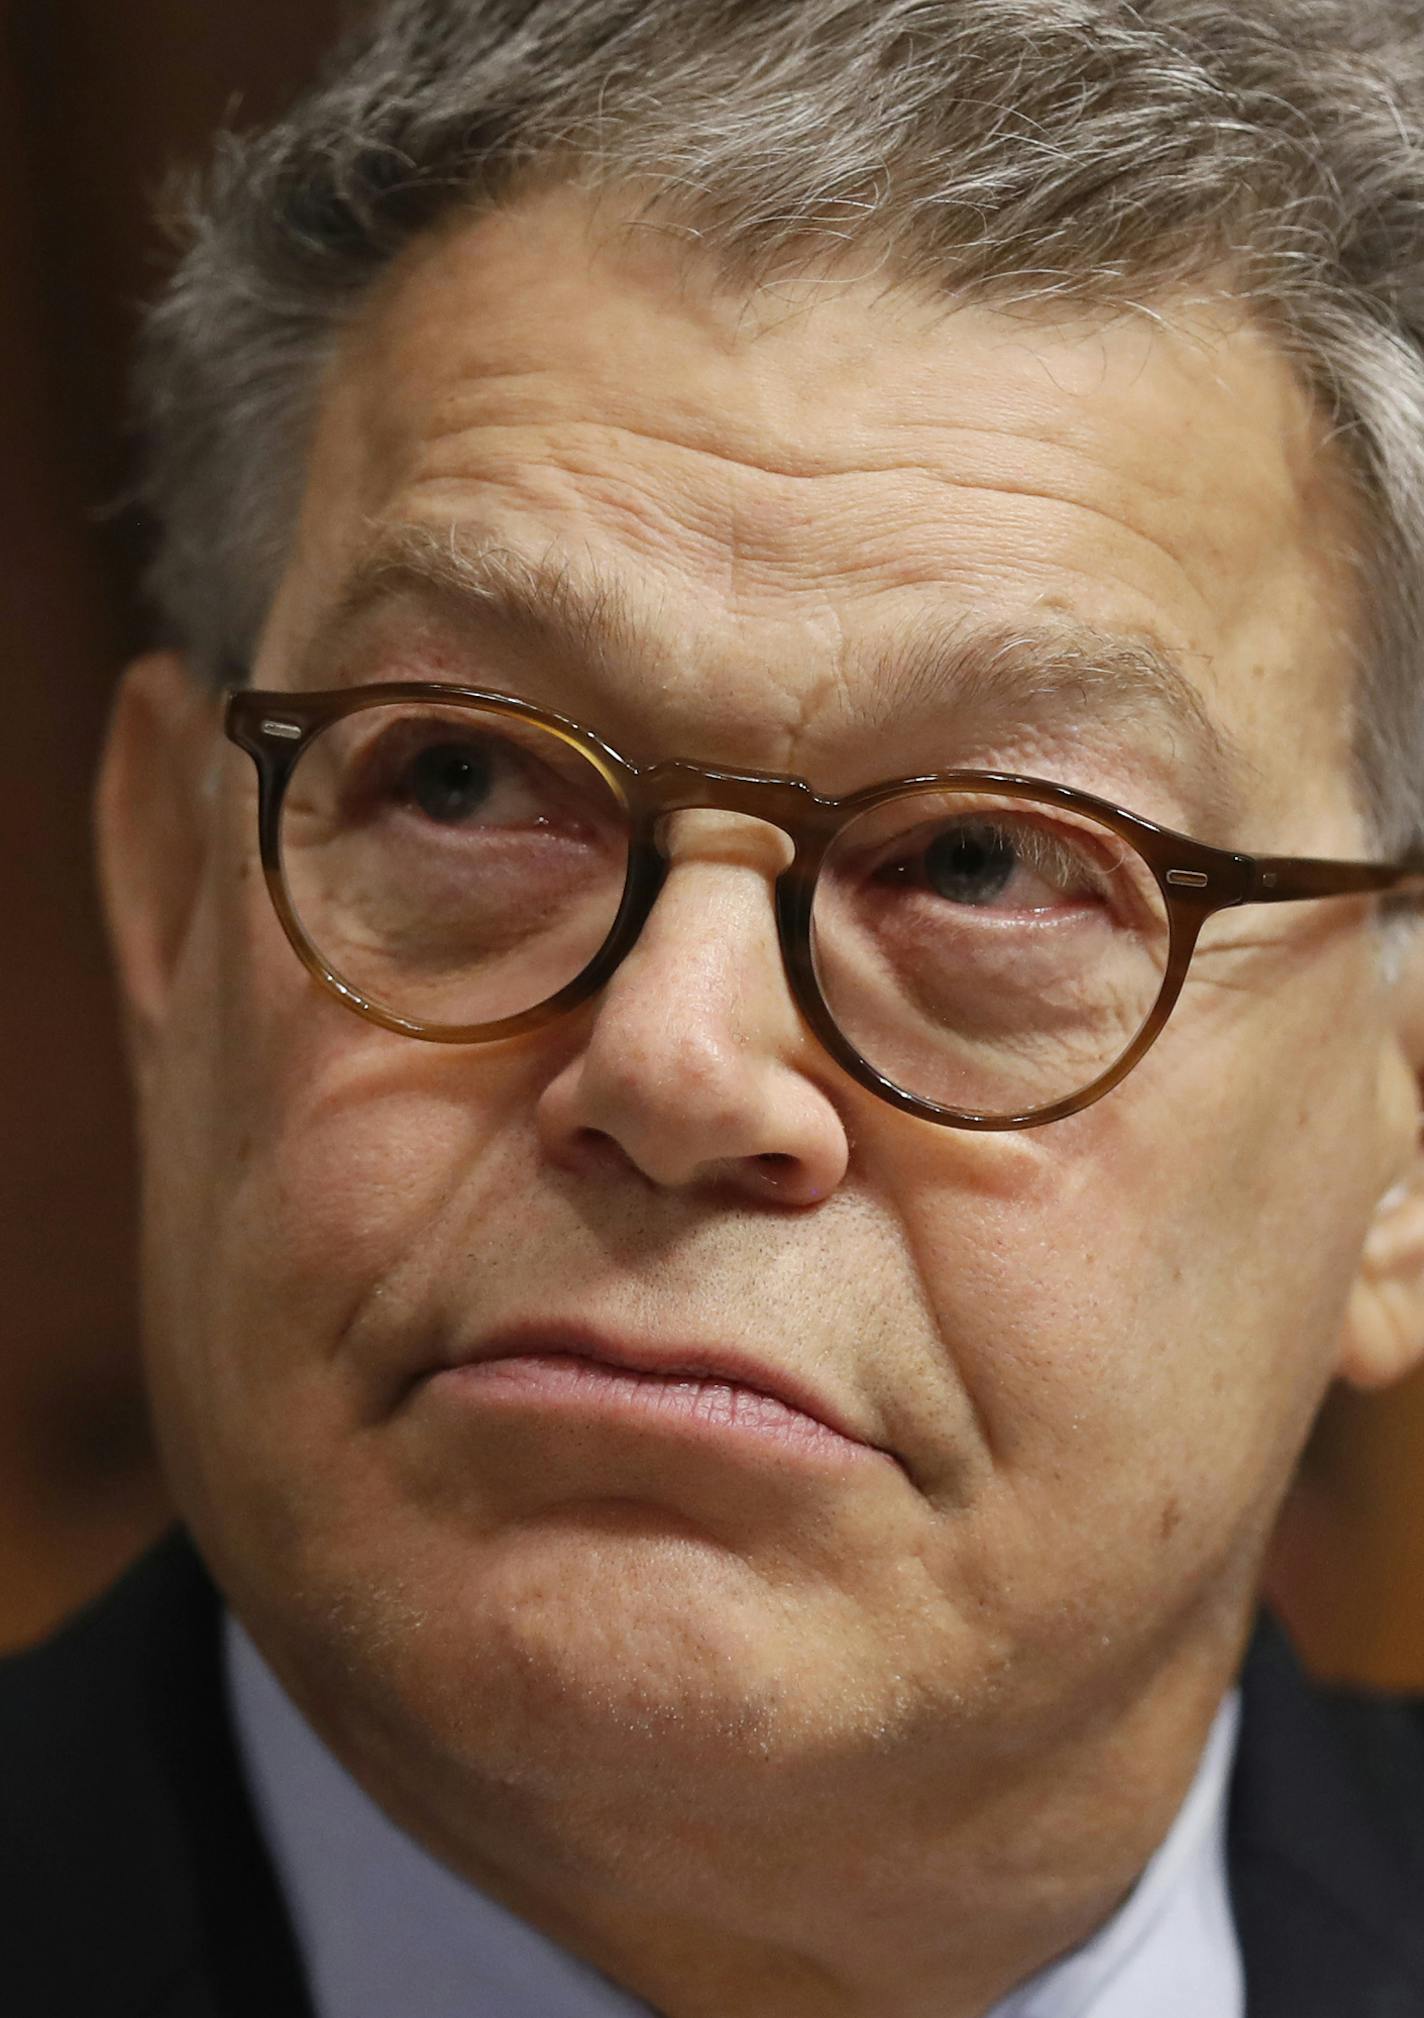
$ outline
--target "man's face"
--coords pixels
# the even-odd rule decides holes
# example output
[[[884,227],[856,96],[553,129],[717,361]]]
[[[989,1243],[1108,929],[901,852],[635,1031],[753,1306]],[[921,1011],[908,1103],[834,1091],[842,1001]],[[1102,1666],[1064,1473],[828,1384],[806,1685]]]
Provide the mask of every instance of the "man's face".
[[[218,787],[198,805],[205,851],[158,1002],[140,1016],[151,1361],[159,1426],[182,1507],[230,1593],[304,1701],[427,1805],[526,1817],[534,1835],[685,1848],[735,1827],[752,1869],[791,1815],[941,1815],[1037,1767],[1112,1704],[1160,1702],[1198,1731],[1229,1664],[1270,1520],[1315,1404],[1345,1351],[1347,1305],[1373,1204],[1401,1167],[1414,1118],[1373,936],[1354,902],[1224,913],[1208,926],[1172,1024],[1122,1087],[1073,1119],[1021,1133],[971,1134],[908,1118],[849,1083],[797,1019],[777,955],[771,890],[785,854],[771,831],[727,814],[675,818],[666,886],[637,947],[596,1002],[538,1033],[494,1047],[432,1045],[374,1028],[315,987],[280,934],[257,869],[252,765],[208,731]],[[1349,792],[1345,582],[1317,427],[1267,343],[1225,313],[1047,322],[910,300],[851,276],[747,302],[665,248],[552,197],[419,246],[360,320],[327,383],[299,537],[253,673],[263,687],[427,678],[500,689],[577,717],[637,762],[676,757],[801,774],[826,792],[953,765],[1011,770],[1078,786],[1221,846],[1332,855],[1367,847]],[[823,1398],[860,1437],[775,1443],[601,1396],[584,1406],[437,1372],[498,1340],[512,1350],[648,1351],[692,1368],[734,1353]],[[1043,677],[965,685],[959,671],[983,636],[1046,639],[1087,626],[1168,654],[1237,763],[1227,776],[1172,708]],[[562,581],[564,601],[620,620],[561,636],[393,571],[373,594],[369,557],[415,534]]]

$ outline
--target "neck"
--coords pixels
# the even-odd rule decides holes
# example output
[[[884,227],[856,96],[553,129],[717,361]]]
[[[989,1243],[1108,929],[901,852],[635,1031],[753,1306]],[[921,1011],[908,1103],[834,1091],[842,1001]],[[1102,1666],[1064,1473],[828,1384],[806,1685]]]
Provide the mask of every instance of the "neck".
[[[1171,1827],[1199,1766],[1212,1723],[1236,1667],[1244,1628],[1187,1663],[1177,1659],[1134,1695],[1043,1742],[969,1752],[928,1775],[922,1762],[875,1760],[855,1787],[838,1768],[834,1790],[818,1794],[771,1767],[757,1800],[738,1790],[735,1809],[589,1784],[518,1790],[487,1782],[433,1791],[408,1777],[409,1733],[393,1743],[366,1729],[362,1745],[337,1745],[387,1812],[481,1890],[671,2018],[721,2018],[732,2009],[774,2018],[984,2018],[1010,1991],[1091,1937],[1120,1907]]]

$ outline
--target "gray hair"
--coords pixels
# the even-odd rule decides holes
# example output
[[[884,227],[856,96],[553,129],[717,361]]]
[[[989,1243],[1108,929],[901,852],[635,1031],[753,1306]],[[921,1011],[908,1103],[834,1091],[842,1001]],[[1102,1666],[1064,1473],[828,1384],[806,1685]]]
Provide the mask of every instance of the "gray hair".
[[[452,209],[494,205],[541,180],[637,191],[643,216],[683,230],[747,285],[854,246],[896,279],[1003,303],[1072,301],[1139,307],[1187,285],[1229,293],[1268,327],[1322,403],[1363,511],[1364,636],[1359,639],[1355,736],[1362,802],[1379,842],[1399,848],[1424,831],[1424,688],[1417,665],[1424,628],[1424,0],[533,0],[391,0],[346,42],[309,96],[268,131],[221,137],[210,169],[185,193],[183,260],[149,320],[137,381],[147,452],[142,494],[159,527],[149,583],[168,633],[210,677],[247,665],[283,566],[300,498],[303,460],[328,359],[377,278],[411,239]]]

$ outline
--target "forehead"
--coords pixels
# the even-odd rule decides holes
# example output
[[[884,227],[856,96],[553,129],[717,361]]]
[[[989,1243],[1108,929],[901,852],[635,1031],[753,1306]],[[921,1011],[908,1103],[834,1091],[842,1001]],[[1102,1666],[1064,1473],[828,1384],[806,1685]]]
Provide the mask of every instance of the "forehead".
[[[1243,751],[1268,801],[1305,767],[1322,780],[1348,775],[1350,594],[1341,485],[1317,415],[1268,339],[1241,314],[1217,303],[1065,319],[913,297],[849,269],[747,294],[669,238],[560,191],[490,216],[448,225],[408,252],[357,322],[327,384],[297,551],[273,625],[287,665],[328,629],[372,559],[396,550],[491,555],[632,613],[614,701],[664,711],[669,733],[702,736],[701,753],[779,765],[838,732],[861,733],[954,678],[954,652],[895,656],[895,640],[1088,635],[1144,648],[1178,671],[1224,739]],[[536,695],[578,711],[579,692]],[[711,747],[757,733],[759,749]]]

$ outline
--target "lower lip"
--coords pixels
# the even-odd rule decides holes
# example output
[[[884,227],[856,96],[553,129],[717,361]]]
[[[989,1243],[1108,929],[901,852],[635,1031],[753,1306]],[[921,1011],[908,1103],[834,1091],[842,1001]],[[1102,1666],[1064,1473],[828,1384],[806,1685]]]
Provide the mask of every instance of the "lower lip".
[[[725,1447],[746,1447],[781,1456],[844,1462],[861,1459],[885,1460],[885,1454],[839,1432],[775,1398],[737,1384],[709,1377],[644,1373],[573,1355],[527,1354],[464,1364],[434,1376],[483,1408],[505,1408],[576,1420],[621,1424]]]

